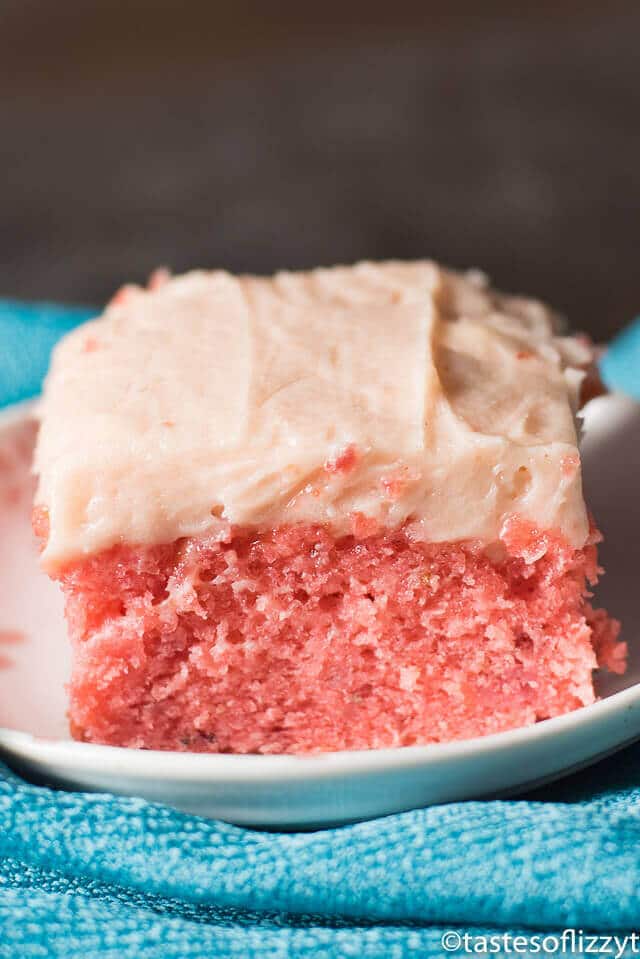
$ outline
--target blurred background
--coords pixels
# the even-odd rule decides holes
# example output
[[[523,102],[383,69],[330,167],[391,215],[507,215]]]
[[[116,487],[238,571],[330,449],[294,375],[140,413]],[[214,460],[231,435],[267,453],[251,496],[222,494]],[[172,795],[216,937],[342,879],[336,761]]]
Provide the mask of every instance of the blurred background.
[[[545,298],[570,315],[571,323],[604,340],[640,310],[640,4],[636,2],[491,2],[325,2],[321,4],[139,0],[0,0],[0,295],[99,304],[123,281],[142,281],[154,267],[222,266],[233,270],[264,272],[369,258],[430,256],[457,267],[481,266],[500,287]]]

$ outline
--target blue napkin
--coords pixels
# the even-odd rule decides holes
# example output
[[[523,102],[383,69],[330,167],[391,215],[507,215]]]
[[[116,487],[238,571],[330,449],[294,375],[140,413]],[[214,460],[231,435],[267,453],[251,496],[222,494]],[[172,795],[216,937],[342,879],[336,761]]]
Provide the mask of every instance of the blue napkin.
[[[624,392],[640,401],[640,316],[616,336],[600,360],[600,374],[606,386],[610,389]]]
[[[63,306],[46,303],[29,304],[10,300],[0,300],[0,408],[32,397],[38,393],[47,369],[52,348],[61,337],[75,326],[96,315],[98,311],[92,308]]]
[[[253,831],[189,816],[142,800],[59,792],[25,784],[7,770],[0,771],[0,958],[57,957],[64,959],[178,959],[215,956],[261,959],[265,957],[366,957],[385,959],[487,953],[513,956],[515,939],[540,955],[542,940],[557,954],[565,928],[578,935],[628,935],[640,923],[640,748],[631,748],[531,800],[455,803],[315,833],[282,834]],[[511,949],[488,949],[506,940]]]
[[[519,800],[455,803],[317,833],[280,834],[254,831],[199,819],[142,800],[57,791],[29,784],[0,764],[0,959],[55,957],[66,959],[184,959],[225,956],[243,959],[298,957],[395,959],[470,954],[593,954],[591,936],[615,936],[619,939],[597,943],[607,955],[635,955],[640,949],[629,936],[640,924],[640,746],[634,746],[578,775]],[[0,303],[0,405],[36,394],[54,340],[93,311]]]

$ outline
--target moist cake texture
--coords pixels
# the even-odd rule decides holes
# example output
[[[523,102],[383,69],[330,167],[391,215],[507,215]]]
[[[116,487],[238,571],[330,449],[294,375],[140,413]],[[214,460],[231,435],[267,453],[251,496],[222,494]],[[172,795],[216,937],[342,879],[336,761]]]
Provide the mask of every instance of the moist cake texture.
[[[538,302],[494,293],[480,274],[457,274],[426,262],[358,265],[264,278],[200,272],[121,290],[102,317],[73,331],[57,348],[46,384],[36,459],[39,482],[34,515],[45,570],[62,583],[74,656],[69,712],[73,735],[90,741],[147,748],[234,752],[305,752],[427,743],[484,734],[536,721],[594,701],[593,668],[625,669],[617,622],[590,605],[590,586],[597,580],[596,534],[583,503],[575,421],[581,384],[592,354],[582,339],[559,336],[554,315]]]

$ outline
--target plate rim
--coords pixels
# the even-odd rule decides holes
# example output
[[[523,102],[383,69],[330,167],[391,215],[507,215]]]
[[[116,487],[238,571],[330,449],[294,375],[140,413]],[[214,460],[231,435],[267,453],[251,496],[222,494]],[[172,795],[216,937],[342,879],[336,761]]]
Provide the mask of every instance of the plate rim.
[[[344,778],[441,764],[489,754],[496,755],[529,745],[540,745],[568,734],[602,724],[614,714],[640,712],[640,682],[574,711],[527,726],[483,736],[443,743],[364,750],[346,750],[307,755],[277,754],[222,754],[138,749],[39,737],[19,730],[0,727],[0,747],[15,756],[33,761],[55,763],[66,769],[79,764],[87,771],[124,774],[142,780],[171,777],[174,781],[245,782],[303,778],[316,781],[330,779],[337,775]],[[636,732],[619,740],[620,746],[640,737],[640,722]]]
[[[125,775],[141,781],[170,777],[176,782],[249,783],[301,779],[318,782],[334,778],[351,779],[361,775],[413,769],[464,760],[470,756],[499,755],[524,746],[538,746],[561,736],[603,725],[615,714],[640,712],[640,681],[570,712],[526,726],[486,735],[451,742],[361,750],[344,750],[305,755],[279,754],[223,754],[139,749],[80,742],[69,739],[50,739],[19,730],[0,726],[0,750],[16,759],[57,765],[61,771],[82,767],[85,771]],[[0,409],[0,432],[33,415],[39,401],[39,395]],[[627,737],[620,737],[613,750],[640,738],[640,721],[636,731]]]

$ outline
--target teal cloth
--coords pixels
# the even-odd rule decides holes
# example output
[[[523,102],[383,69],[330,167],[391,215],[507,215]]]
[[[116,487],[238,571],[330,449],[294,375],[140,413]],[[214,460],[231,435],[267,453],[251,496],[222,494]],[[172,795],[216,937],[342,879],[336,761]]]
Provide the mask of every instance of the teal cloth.
[[[604,383],[609,389],[624,392],[640,401],[640,316],[619,334],[610,345],[603,355],[600,362],[600,373]]]
[[[189,959],[193,957],[293,957],[394,959],[443,957],[442,936],[451,931],[474,936],[521,935],[534,949],[537,937],[571,928],[621,935],[640,928],[640,747],[632,747],[586,772],[540,792],[534,800],[489,801],[448,804],[338,829],[288,834],[258,832],[192,817],[143,800],[59,792],[25,784],[6,770],[0,773],[0,958],[55,957],[66,959]]]
[[[96,309],[85,307],[73,307],[44,303],[31,304],[8,300],[0,300],[0,408],[32,397],[38,393],[48,366],[51,350],[63,334],[96,314]]]
[[[187,959],[224,956],[246,959],[297,957],[397,959],[472,954],[514,955],[513,936],[532,954],[541,954],[540,936],[571,928],[623,936],[640,927],[640,746],[633,746],[588,770],[521,800],[458,803],[407,813],[352,826],[309,833],[280,834],[254,831],[199,819],[142,800],[63,792],[29,784],[0,765],[0,959],[51,957],[67,959]],[[0,304],[0,405],[26,398],[38,392],[48,353],[56,337],[92,312]],[[446,932],[472,936],[468,950],[446,951],[441,939]]]

